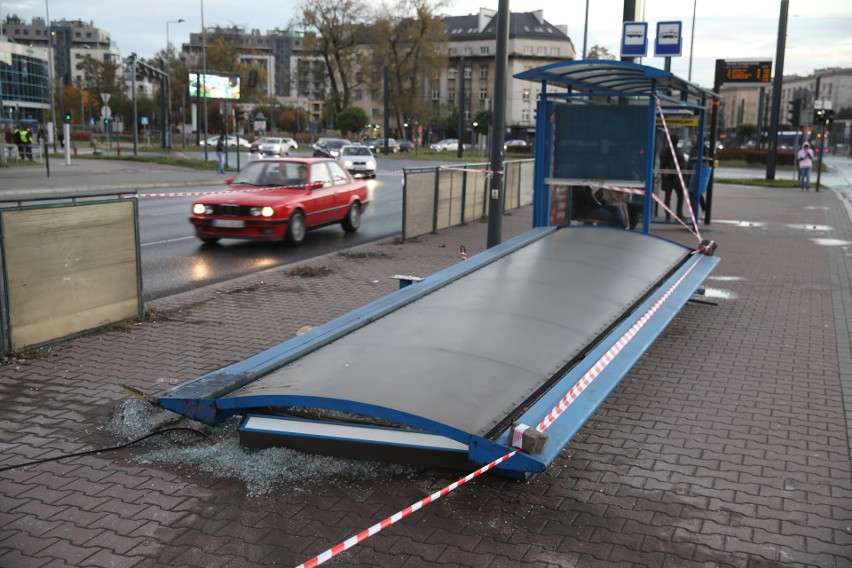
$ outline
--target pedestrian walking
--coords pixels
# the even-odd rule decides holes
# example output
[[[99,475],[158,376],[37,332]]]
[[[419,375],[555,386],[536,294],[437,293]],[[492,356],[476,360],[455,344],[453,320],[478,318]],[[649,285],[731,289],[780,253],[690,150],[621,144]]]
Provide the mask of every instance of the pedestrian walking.
[[[217,168],[217,173],[221,174],[225,173],[224,167],[225,161],[225,135],[221,134],[217,141],[216,149],[218,161]]]
[[[799,169],[799,176],[801,184],[801,191],[809,191],[809,182],[812,165],[812,161],[814,156],[813,151],[811,150],[809,142],[804,142],[802,148],[798,151],[796,156]]]
[[[26,158],[30,161],[34,161],[32,147],[33,141],[32,128],[31,126],[27,126],[26,130],[23,131],[22,136],[22,140],[23,140]]]
[[[25,131],[22,126],[17,126],[14,131],[13,137],[14,143],[17,146],[19,159],[23,160],[25,156],[25,152],[24,135]]]
[[[676,214],[679,219],[683,219],[683,189],[680,182],[680,179],[676,171],[675,158],[677,161],[677,166],[683,171],[685,164],[685,158],[682,152],[677,146],[680,138],[676,135],[671,135],[671,142],[674,149],[674,157],[670,148],[666,144],[661,151],[659,163],[661,170],[667,170],[670,172],[661,174],[661,188],[664,193],[664,202],[669,211],[671,208],[671,195],[673,191],[676,195]],[[666,221],[670,220],[670,213],[666,210]]]

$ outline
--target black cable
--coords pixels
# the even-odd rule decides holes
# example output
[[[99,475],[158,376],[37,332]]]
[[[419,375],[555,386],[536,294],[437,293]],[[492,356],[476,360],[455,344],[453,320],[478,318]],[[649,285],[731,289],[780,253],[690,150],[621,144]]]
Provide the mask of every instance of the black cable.
[[[175,431],[189,431],[202,436],[209,441],[213,440],[205,433],[195,429],[186,427],[174,427],[156,431],[121,445],[100,449],[96,449],[68,454],[32,461],[10,466],[0,467],[0,472],[31,466],[62,459],[77,457],[98,453],[113,451],[125,448],[136,444],[149,438],[162,434]]]

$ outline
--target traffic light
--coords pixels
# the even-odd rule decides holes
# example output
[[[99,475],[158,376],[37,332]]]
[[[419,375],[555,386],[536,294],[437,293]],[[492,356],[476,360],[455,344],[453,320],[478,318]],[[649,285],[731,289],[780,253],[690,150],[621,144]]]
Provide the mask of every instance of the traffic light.
[[[65,115],[65,121],[70,123],[72,119],[72,113],[70,112],[66,112]]]
[[[826,109],[816,109],[814,112],[814,124],[825,124],[826,118]]]
[[[788,118],[792,127],[797,128],[800,124],[800,119],[802,99],[796,99],[787,103],[790,108],[788,110]]]

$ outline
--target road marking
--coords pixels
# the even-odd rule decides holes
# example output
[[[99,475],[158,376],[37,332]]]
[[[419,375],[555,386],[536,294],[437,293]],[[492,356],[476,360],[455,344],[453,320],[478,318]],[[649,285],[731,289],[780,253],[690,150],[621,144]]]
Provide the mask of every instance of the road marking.
[[[182,241],[183,240],[192,239],[196,238],[193,236],[186,236],[188,237],[183,237],[152,242],[148,243],[144,243],[139,246],[142,247],[154,245],[165,244]]]

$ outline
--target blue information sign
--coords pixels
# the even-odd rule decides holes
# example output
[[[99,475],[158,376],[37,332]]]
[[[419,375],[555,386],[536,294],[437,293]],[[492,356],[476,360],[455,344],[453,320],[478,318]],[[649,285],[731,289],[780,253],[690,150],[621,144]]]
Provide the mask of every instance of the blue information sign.
[[[643,57],[647,55],[647,22],[624,22],[621,46],[621,57]]]
[[[681,56],[682,52],[682,22],[678,21],[672,21],[668,22],[657,22],[657,36],[655,42],[655,56],[660,57],[666,57]]]

